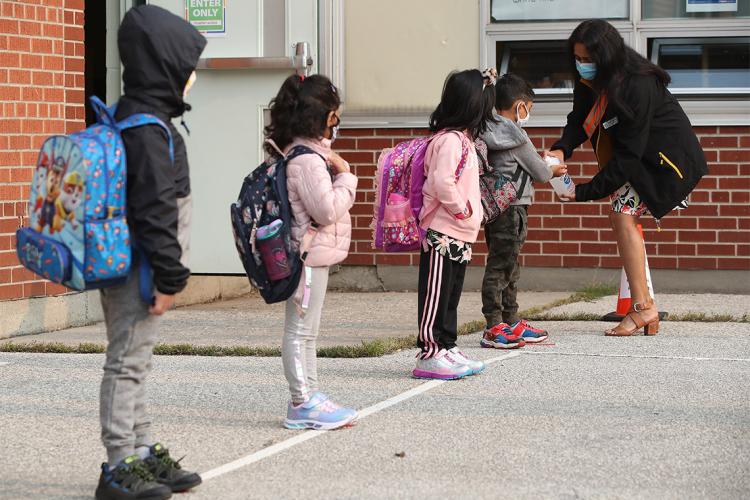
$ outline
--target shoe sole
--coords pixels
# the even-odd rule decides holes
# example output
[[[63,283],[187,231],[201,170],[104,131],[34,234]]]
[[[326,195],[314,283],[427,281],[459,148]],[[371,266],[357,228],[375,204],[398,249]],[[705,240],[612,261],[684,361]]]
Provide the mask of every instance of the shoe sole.
[[[457,380],[469,376],[473,374],[472,370],[462,374],[437,374],[433,372],[429,372],[420,370],[413,370],[412,374],[413,378],[422,379],[452,380]]]
[[[185,492],[194,488],[202,484],[202,478],[198,477],[197,481],[192,481],[188,483],[177,485],[172,486],[164,483],[159,483],[169,487],[170,487],[173,493],[180,493]]]
[[[285,419],[283,426],[288,429],[297,430],[305,429],[320,430],[333,430],[352,425],[358,419],[358,414],[356,414],[351,418],[343,421],[332,423],[328,423],[311,420],[293,420]]]
[[[544,341],[547,340],[548,336],[549,335],[545,335],[545,336],[533,338],[528,338],[524,337],[524,339],[523,339],[525,343],[539,343]]]
[[[480,346],[484,348],[507,349],[515,349],[525,346],[526,341],[509,344],[497,343],[489,341],[484,340],[480,342]]]
[[[100,491],[98,487],[95,493],[95,500],[124,500],[136,498],[125,494],[120,495],[114,494],[107,494]],[[173,496],[171,490],[168,495],[161,494],[157,494],[139,497],[139,500],[167,500]]]

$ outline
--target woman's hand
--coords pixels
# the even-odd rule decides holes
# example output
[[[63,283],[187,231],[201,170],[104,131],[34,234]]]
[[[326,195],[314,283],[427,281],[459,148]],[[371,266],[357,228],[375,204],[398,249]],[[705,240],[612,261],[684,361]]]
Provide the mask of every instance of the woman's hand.
[[[565,160],[563,151],[558,149],[559,150],[553,150],[551,151],[547,150],[543,151],[543,157],[546,157],[545,158],[549,156],[557,158],[561,164],[565,162],[563,161]]]
[[[571,192],[570,195],[563,196],[559,195],[558,196],[559,200],[562,202],[575,202],[576,200],[575,192]]]
[[[334,173],[335,174],[350,173],[350,168],[347,162],[338,154],[334,152],[331,152],[328,159],[330,165]]]

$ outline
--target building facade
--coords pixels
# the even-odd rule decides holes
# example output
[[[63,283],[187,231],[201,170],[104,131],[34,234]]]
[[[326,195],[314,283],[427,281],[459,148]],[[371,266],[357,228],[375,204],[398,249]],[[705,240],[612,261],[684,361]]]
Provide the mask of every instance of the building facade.
[[[328,74],[344,95],[343,131],[335,144],[360,178],[351,251],[346,266],[416,266],[417,255],[374,253],[370,233],[376,160],[381,149],[426,132],[425,125],[447,74],[454,69],[494,66],[501,72],[515,72],[532,81],[538,96],[528,131],[538,149],[548,148],[559,136],[572,102],[572,78],[565,57],[565,40],[578,22],[590,16],[610,19],[631,46],[669,71],[675,81],[671,87],[687,111],[704,148],[711,169],[691,197],[690,209],[665,217],[658,232],[652,219],[643,217],[649,262],[654,269],[690,271],[735,271],[746,278],[750,262],[750,1],[620,0],[593,2],[586,0],[247,0],[220,3],[225,7],[223,33],[208,33],[209,43],[191,100],[189,148],[196,206],[193,271],[206,275],[240,273],[239,261],[234,254],[226,207],[237,194],[242,176],[261,160],[262,127],[268,103],[284,77],[294,69],[295,42],[309,42],[311,70]],[[39,280],[19,266],[14,254],[15,232],[26,216],[26,202],[38,147],[46,136],[81,129],[86,121],[85,97],[95,93],[113,102],[119,94],[119,67],[116,50],[116,25],[125,10],[137,2],[130,0],[1,0],[0,9],[0,300],[59,294],[65,289]],[[538,185],[529,220],[529,237],[522,254],[523,266],[583,270],[621,267],[607,217],[608,203],[560,204],[547,186]],[[576,181],[592,177],[598,169],[590,146],[575,152],[568,169]],[[188,17],[192,0],[160,0],[151,2]],[[487,246],[478,241],[472,266],[483,266]],[[292,61],[287,70],[269,63],[285,56]]]

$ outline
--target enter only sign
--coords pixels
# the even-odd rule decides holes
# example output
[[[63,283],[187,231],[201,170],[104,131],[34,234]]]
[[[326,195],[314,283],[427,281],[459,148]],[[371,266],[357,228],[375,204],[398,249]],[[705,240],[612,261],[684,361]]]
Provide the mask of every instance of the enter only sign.
[[[206,36],[224,36],[226,33],[226,6],[227,0],[186,0],[186,20],[196,28],[200,32]]]

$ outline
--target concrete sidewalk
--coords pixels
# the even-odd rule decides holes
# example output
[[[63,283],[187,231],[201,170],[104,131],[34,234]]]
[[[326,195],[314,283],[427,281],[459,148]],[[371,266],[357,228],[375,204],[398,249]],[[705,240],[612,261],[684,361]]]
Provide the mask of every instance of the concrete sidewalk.
[[[284,316],[284,304],[266,305],[258,295],[249,295],[240,298],[186,307],[169,312],[164,318],[160,342],[167,344],[190,344],[198,346],[231,346],[272,347],[280,345]],[[328,292],[321,327],[320,347],[354,345],[370,340],[389,337],[400,337],[416,334],[417,293],[382,292],[378,293]],[[659,294],[656,299],[660,310],[668,312],[676,319],[686,314],[722,315],[725,322],[731,315],[732,321],[740,321],[750,315],[750,297],[745,295],[689,294]],[[14,338],[0,342],[52,342],[75,346],[81,343],[105,344],[106,338],[103,322],[94,325]],[[549,309],[544,313],[553,316],[574,317],[580,314],[604,315],[616,309],[617,296],[609,296],[588,302],[579,302]],[[518,295],[522,309],[547,306],[555,301],[569,297],[572,292],[525,292]],[[459,324],[482,319],[480,294],[476,292],[464,292],[459,309]],[[750,335],[750,324],[746,327]]]
[[[235,299],[185,307],[169,312],[162,323],[160,342],[170,344],[190,343],[194,345],[243,346],[280,346],[284,320],[284,303],[268,305],[257,294]],[[378,338],[416,335],[417,294],[395,292],[367,293],[329,292],[326,298],[318,346],[322,347],[338,345],[353,345]],[[11,342],[55,342],[72,345],[83,343],[106,343],[104,323],[94,325],[12,338]],[[481,319],[481,295],[477,292],[463,293],[459,309],[459,324]],[[569,292],[531,292],[519,294],[519,302],[522,308],[539,307],[569,296]]]

